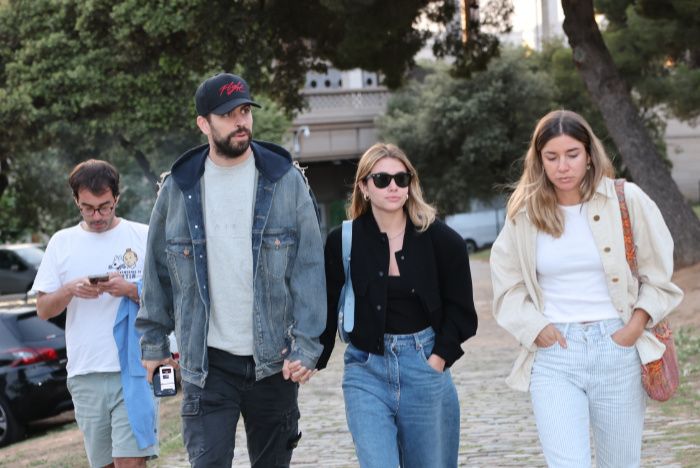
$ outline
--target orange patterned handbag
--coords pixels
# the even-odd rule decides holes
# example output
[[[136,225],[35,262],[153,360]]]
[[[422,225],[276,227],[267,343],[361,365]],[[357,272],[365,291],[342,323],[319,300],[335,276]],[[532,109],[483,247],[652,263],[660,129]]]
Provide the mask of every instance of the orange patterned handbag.
[[[642,365],[642,385],[651,399],[659,401],[665,401],[671,398],[679,385],[679,370],[674,341],[670,324],[664,319],[651,329],[658,340],[667,347],[661,359]],[[624,195],[624,179],[615,179],[615,186],[620,206],[622,221],[626,258],[633,274],[639,282],[639,274],[630,218]]]

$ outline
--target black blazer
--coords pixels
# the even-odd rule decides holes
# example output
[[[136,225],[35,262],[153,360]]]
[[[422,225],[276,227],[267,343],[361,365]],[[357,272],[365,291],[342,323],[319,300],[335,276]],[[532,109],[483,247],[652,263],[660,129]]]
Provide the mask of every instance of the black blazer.
[[[463,354],[461,344],[476,333],[477,319],[474,304],[470,268],[465,242],[458,234],[438,219],[425,232],[419,233],[408,218],[402,250],[396,253],[396,258],[402,278],[411,285],[412,291],[417,295],[436,334],[436,340],[433,352],[446,360],[446,366],[450,366]],[[380,232],[371,210],[354,220],[351,256],[351,273],[355,298],[355,326],[350,335],[351,344],[364,351],[384,355],[383,341],[387,295],[389,260],[389,245],[387,235]],[[325,367],[334,347],[337,330],[337,306],[341,289],[345,281],[342,259],[342,228],[336,228],[329,234],[325,248],[325,263],[327,290],[328,316],[326,329],[320,339],[325,348],[316,365],[319,370]]]

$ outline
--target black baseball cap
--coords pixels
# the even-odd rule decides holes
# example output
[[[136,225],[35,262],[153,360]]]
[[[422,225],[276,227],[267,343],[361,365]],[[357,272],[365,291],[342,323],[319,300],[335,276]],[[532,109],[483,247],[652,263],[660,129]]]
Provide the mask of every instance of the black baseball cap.
[[[197,114],[201,116],[205,116],[212,113],[219,115],[225,114],[237,107],[246,104],[258,107],[262,107],[252,100],[250,95],[248,83],[239,76],[227,73],[222,73],[209,78],[200,84],[195,93],[195,102]]]

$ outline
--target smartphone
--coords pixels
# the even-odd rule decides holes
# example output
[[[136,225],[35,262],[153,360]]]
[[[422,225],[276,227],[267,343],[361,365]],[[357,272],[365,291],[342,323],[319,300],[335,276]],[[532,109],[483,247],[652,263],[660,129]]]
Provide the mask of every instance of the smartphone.
[[[88,277],[90,284],[94,285],[100,282],[106,282],[109,280],[109,276],[110,275],[107,274],[103,275],[96,275],[90,276]]]
[[[159,397],[172,396],[176,395],[177,392],[175,376],[175,371],[173,367],[168,365],[164,365],[157,368],[156,369],[153,376],[153,389],[155,396]]]

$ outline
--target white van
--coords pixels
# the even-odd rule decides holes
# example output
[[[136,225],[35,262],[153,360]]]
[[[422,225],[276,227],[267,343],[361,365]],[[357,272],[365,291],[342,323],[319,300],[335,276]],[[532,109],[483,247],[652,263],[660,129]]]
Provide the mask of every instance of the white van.
[[[445,218],[445,223],[461,235],[467,245],[467,249],[469,253],[473,253],[479,249],[490,246],[496,239],[505,221],[505,208],[497,208],[483,209],[475,211],[450,215]]]

